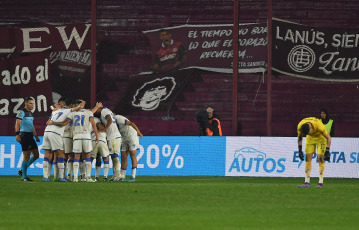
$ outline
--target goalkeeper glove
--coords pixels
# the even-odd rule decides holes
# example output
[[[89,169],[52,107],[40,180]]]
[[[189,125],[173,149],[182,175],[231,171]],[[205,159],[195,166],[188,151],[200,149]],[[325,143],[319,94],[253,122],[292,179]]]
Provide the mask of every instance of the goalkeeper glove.
[[[302,150],[302,146],[300,145],[298,145],[299,152],[299,156],[300,160],[304,161],[302,160],[304,160],[304,155]]]
[[[324,161],[330,161],[330,154],[329,149],[331,148],[327,147],[326,146],[326,150],[324,156]]]

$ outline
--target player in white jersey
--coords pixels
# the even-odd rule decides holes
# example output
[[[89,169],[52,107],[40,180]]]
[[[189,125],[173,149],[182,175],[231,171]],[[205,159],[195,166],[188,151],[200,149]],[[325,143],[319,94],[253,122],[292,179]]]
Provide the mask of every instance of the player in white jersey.
[[[67,165],[67,176],[66,178],[70,181],[72,180],[72,176],[74,159],[74,155],[72,151],[73,145],[72,123],[73,122],[69,122],[65,127],[63,136],[64,146],[64,150],[65,156],[68,160]],[[71,108],[73,108],[76,106],[74,105],[75,101],[70,99],[69,99],[67,100],[66,101],[66,105]],[[66,169],[65,167],[65,171],[66,173]]]
[[[110,154],[107,142],[107,137],[106,132],[101,132],[104,128],[99,118],[95,117],[94,119],[98,130],[99,132],[99,141],[97,145],[96,144],[96,137],[93,131],[92,134],[92,141],[93,149],[91,157],[91,160],[96,159],[96,172],[95,181],[98,182],[99,180],[99,176],[101,168],[101,157],[102,157],[104,164],[104,176],[103,180],[106,182],[107,180],[109,168],[109,154]]]
[[[105,107],[103,107],[102,103],[96,103],[96,107],[92,110],[92,112],[99,116],[102,123],[105,127],[103,128],[107,135],[107,139],[111,157],[113,164],[113,178],[109,181],[119,181],[120,179],[120,163],[119,158],[121,143],[121,135],[116,124],[116,122],[113,114],[111,110]]]
[[[99,139],[98,138],[98,132],[94,120],[93,113],[88,110],[82,109],[75,112],[70,113],[65,122],[52,122],[56,125],[60,125],[64,126],[70,122],[72,122],[73,140],[73,152],[75,155],[73,166],[74,170],[74,182],[78,182],[78,173],[80,157],[81,153],[83,158],[86,162],[86,182],[95,182],[91,178],[91,158],[90,160],[92,149],[91,133],[90,124],[96,136],[96,142],[98,143]]]
[[[132,169],[131,176],[128,182],[134,182],[136,177],[137,163],[137,158],[136,153],[139,146],[139,140],[138,136],[143,137],[142,133],[139,130],[135,123],[129,121],[126,117],[119,115],[115,115],[115,120],[118,126],[120,132],[122,136],[121,155],[121,175],[122,181],[126,181],[126,176],[127,160],[128,154],[129,152],[132,164]]]
[[[45,155],[43,163],[43,171],[44,177],[43,181],[46,182],[50,181],[49,176],[50,176],[51,168],[50,160],[52,151],[54,154],[55,162],[57,162],[56,169],[54,166],[55,172],[57,167],[59,172],[58,177],[60,182],[66,182],[65,176],[65,172],[64,159],[65,158],[63,146],[63,135],[65,127],[61,126],[51,125],[47,125],[44,134],[43,142],[42,146],[45,151]],[[67,117],[72,110],[72,109],[64,106],[65,99],[61,98],[59,100],[59,104],[55,106],[57,109],[53,111],[51,116],[50,121],[55,122],[61,122],[65,121]],[[76,108],[74,108],[74,111],[80,110],[85,105],[82,103]],[[59,105],[63,107],[58,109]],[[54,178],[57,179],[57,177]]]

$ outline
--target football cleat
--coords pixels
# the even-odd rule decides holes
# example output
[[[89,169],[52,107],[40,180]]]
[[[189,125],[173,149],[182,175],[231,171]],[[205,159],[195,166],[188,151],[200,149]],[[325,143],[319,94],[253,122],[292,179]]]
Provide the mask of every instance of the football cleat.
[[[43,178],[43,182],[50,182],[52,181],[48,178]]]
[[[22,169],[18,170],[18,175],[21,176],[22,176]]]
[[[129,180],[127,181],[130,182],[135,182],[137,180],[131,176]]]
[[[28,177],[24,178],[28,180],[26,181],[34,181]]]
[[[22,178],[22,181],[25,182],[29,182],[34,181],[27,177],[26,178]]]
[[[87,178],[86,181],[87,182],[91,182],[89,183],[97,182],[91,178]]]
[[[323,188],[323,184],[322,183],[318,183],[317,188]]]
[[[127,181],[126,178],[119,178],[119,180],[117,181],[122,182],[126,182]]]
[[[76,178],[72,181],[76,183],[79,182],[77,178]]]
[[[99,177],[95,177],[95,182],[100,182],[100,181]]]
[[[304,184],[298,185],[298,187],[303,188],[309,187],[308,188],[310,187],[310,183],[306,182],[302,183]]]
[[[106,177],[104,177],[103,180],[103,182],[108,182],[108,178]]]
[[[65,178],[59,178],[58,181],[61,182],[67,182],[69,181]]]

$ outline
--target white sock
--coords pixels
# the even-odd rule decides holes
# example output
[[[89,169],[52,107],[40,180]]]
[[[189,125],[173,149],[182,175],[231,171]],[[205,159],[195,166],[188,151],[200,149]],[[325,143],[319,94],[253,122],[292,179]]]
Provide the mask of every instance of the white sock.
[[[106,163],[104,165],[104,178],[107,178],[108,176],[109,169],[109,165],[110,164]]]
[[[73,165],[74,176],[74,180],[78,180],[79,165],[79,162],[74,162]]]
[[[88,162],[86,162],[86,177],[84,178],[91,178],[91,171],[92,165],[90,161]]]
[[[137,167],[132,167],[132,175],[131,173],[132,178],[135,178],[136,176]]]
[[[54,178],[55,180],[59,178],[58,175],[59,177],[58,173],[59,173],[58,169],[57,162],[54,162],[53,166],[54,168]]]
[[[45,178],[49,178],[48,173],[48,162],[44,160],[43,163],[43,177]]]
[[[58,174],[59,178],[63,179],[64,177],[64,172],[65,168],[64,167],[64,163],[57,163],[58,171],[59,173]]]
[[[67,173],[68,177],[71,177],[73,170],[73,162],[69,162],[67,165],[67,170],[68,168]]]
[[[99,177],[101,169],[101,166],[96,166],[96,176],[94,177]]]
[[[121,177],[124,178],[126,177],[126,169],[122,169],[121,167]]]
[[[84,168],[84,164],[81,160],[79,163],[79,171],[81,179],[83,178],[84,172],[85,171]]]
[[[114,177],[118,177],[119,175],[119,160],[117,157],[112,159],[113,163],[113,173]]]
[[[52,163],[49,163],[48,161],[47,174],[48,178],[50,178],[51,174],[52,167]]]

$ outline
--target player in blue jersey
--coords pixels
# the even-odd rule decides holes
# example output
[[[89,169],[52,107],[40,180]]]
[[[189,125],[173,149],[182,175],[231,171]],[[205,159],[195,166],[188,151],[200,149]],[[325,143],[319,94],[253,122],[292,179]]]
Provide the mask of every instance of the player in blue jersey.
[[[39,153],[37,145],[34,139],[35,138],[38,143],[40,140],[37,135],[37,133],[33,121],[34,119],[32,111],[34,107],[34,99],[31,97],[26,97],[25,100],[25,107],[17,113],[15,127],[16,141],[20,143],[22,147],[23,156],[23,160],[21,168],[18,173],[22,177],[22,181],[26,182],[27,181],[32,181],[27,175],[27,170],[33,162],[39,158]],[[31,152],[32,156],[30,158]]]

